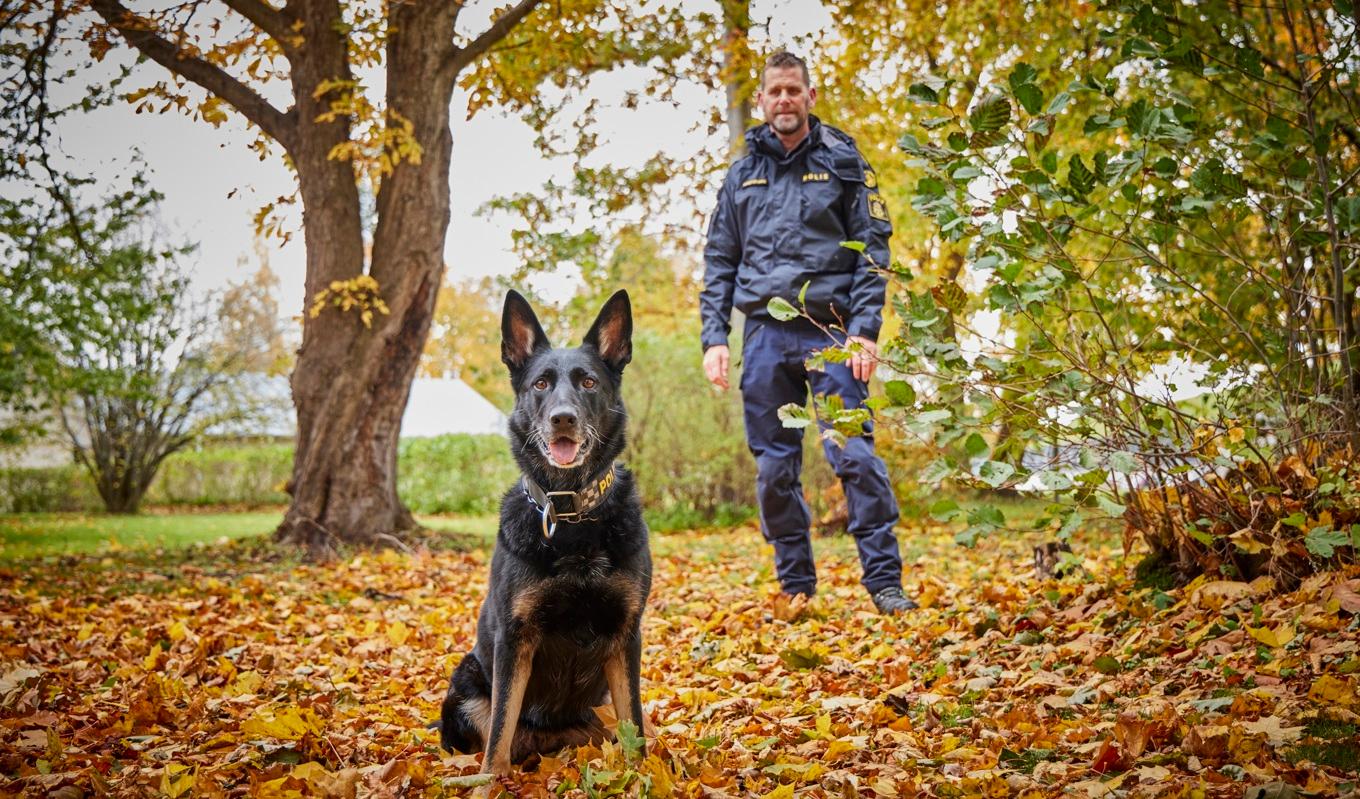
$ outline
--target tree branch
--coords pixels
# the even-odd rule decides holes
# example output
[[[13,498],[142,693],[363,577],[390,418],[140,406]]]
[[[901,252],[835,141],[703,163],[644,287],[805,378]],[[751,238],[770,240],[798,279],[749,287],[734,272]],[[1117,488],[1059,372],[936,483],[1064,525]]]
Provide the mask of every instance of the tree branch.
[[[523,0],[493,22],[489,28],[465,47],[455,49],[442,67],[446,72],[455,75],[481,56],[492,46],[507,36],[511,30],[539,4],[542,0]]]
[[[91,0],[91,7],[133,47],[147,57],[225,101],[290,151],[295,148],[296,115],[292,112],[281,112],[252,89],[217,66],[196,57],[187,56],[172,43],[145,26],[140,19],[117,0]]]
[[[286,10],[275,9],[262,0],[221,0],[225,5],[246,18],[276,41],[286,54],[291,53],[296,49],[292,43],[297,35],[291,28],[291,21]]]

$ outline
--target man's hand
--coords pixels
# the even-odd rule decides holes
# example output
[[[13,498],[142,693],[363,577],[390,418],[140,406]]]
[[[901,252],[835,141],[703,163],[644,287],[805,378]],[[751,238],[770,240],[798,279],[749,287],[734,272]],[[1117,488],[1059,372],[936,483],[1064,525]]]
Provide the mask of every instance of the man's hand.
[[[708,348],[704,353],[703,364],[707,379],[715,386],[724,390],[730,387],[727,378],[729,366],[729,349],[727,345],[715,345]]]
[[[860,344],[860,350],[853,353],[850,362],[853,376],[858,380],[868,383],[877,366],[877,343],[861,336],[850,335],[848,340]]]

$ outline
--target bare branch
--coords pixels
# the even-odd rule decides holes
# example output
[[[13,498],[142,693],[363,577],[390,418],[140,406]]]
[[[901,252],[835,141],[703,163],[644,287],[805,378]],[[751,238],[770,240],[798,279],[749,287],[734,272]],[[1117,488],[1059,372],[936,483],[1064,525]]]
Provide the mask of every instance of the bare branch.
[[[222,0],[225,5],[243,16],[275,40],[286,54],[294,52],[293,42],[295,35],[291,29],[291,21],[286,10],[275,9],[262,0]]]
[[[146,27],[137,16],[116,0],[92,0],[91,7],[133,47],[152,60],[201,87],[230,104],[288,150],[293,150],[296,138],[296,122],[294,112],[281,112],[253,90],[222,69],[199,58],[188,56],[172,43]]]
[[[493,22],[489,28],[465,47],[455,49],[442,68],[447,72],[455,75],[481,56],[491,47],[506,37],[513,28],[536,7],[540,4],[541,0],[523,0]]]

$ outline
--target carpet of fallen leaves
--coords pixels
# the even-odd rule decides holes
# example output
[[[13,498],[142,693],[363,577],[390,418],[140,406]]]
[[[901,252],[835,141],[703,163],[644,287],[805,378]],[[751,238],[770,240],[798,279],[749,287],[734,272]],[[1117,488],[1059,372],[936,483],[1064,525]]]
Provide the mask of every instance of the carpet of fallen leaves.
[[[768,550],[752,528],[655,537],[656,580],[646,622],[643,697],[650,725],[645,756],[625,741],[545,756],[495,786],[513,796],[844,797],[1051,795],[1233,797],[1338,796],[1356,792],[1360,677],[1360,569],[1324,573],[1285,593],[1268,584],[1204,580],[1166,591],[1135,586],[1131,559],[1102,539],[1077,542],[1083,566],[1059,579],[1037,580],[1027,540],[993,540],[962,550],[941,526],[906,529],[907,588],[925,607],[899,619],[872,615],[848,538],[818,539],[821,592],[810,604],[792,605],[773,595]],[[0,569],[0,794],[26,796],[463,796],[482,783],[479,757],[442,754],[432,729],[449,672],[471,644],[489,557],[485,545],[467,551],[362,555],[326,567],[268,560],[263,547],[239,544],[158,560],[111,556],[23,563]]]

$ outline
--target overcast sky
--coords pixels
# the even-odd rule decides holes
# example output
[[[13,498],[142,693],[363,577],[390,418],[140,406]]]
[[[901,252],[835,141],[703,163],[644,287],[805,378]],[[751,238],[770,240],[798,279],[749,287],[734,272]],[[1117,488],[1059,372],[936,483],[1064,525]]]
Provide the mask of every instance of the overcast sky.
[[[152,185],[165,194],[161,221],[176,238],[200,244],[192,263],[196,286],[205,291],[244,279],[258,269],[252,217],[263,204],[294,192],[293,179],[277,157],[262,161],[247,147],[254,137],[235,114],[217,129],[181,114],[136,114],[126,102],[87,115],[69,118],[60,132],[63,148],[80,171],[109,182],[126,171],[132,152],[139,151],[150,170]],[[458,92],[453,101],[452,217],[445,253],[450,280],[507,274],[517,266],[510,250],[512,218],[477,216],[476,209],[495,196],[535,190],[549,177],[567,175],[567,165],[547,163],[533,146],[534,131],[518,119],[486,112],[464,122],[464,97]],[[655,152],[659,145],[677,149],[696,146],[683,140],[699,104],[696,94],[696,110],[655,105],[631,113],[601,114],[605,146],[596,157],[599,162],[633,165]],[[769,40],[776,45],[792,44],[796,37],[828,26],[830,18],[815,0],[754,3],[756,20],[770,17]],[[296,232],[291,243],[268,240],[267,256],[280,281],[280,309],[288,317],[301,309],[305,260],[297,213],[290,217]],[[130,85],[137,88],[168,77],[164,68],[148,62],[137,67]],[[638,85],[639,77],[625,73],[602,78],[602,97]],[[564,302],[571,294],[570,280],[548,281],[539,286],[552,301]]]

